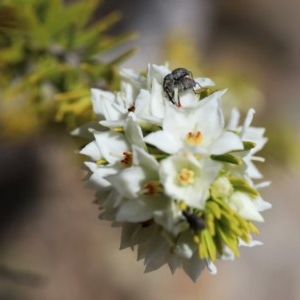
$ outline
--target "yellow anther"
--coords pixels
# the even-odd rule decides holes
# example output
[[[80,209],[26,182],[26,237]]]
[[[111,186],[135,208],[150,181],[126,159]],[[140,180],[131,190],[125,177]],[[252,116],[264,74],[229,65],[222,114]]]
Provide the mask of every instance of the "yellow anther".
[[[123,132],[124,131],[123,127],[116,127],[112,129],[114,130],[112,131],[117,132]]]
[[[179,204],[179,206],[178,206],[181,211],[182,209],[182,211],[187,209],[187,204],[183,201],[182,200]]]
[[[149,181],[143,186],[143,190],[142,190],[144,195],[153,196],[161,192],[162,192],[162,188],[160,183],[157,181]]]
[[[203,139],[203,134],[199,131],[195,131],[197,132],[189,132],[186,136],[186,143],[189,145],[194,146],[198,146],[202,143]]]
[[[130,167],[132,164],[132,152],[128,151],[124,151],[126,152],[123,152],[123,157],[125,157],[121,160],[121,164],[125,167]]]
[[[194,171],[186,168],[182,168],[177,177],[178,180],[181,185],[189,185],[194,183],[194,179],[195,175]]]

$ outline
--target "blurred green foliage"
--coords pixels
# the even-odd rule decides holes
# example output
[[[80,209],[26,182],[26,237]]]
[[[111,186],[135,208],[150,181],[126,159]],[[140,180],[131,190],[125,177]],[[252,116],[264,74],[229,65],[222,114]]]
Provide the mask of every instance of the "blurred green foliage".
[[[100,87],[104,89],[114,88],[118,83],[118,75],[114,68],[125,60],[133,53],[135,49],[130,49],[105,63],[101,58],[102,55],[108,53],[133,38],[134,33],[127,33],[116,36],[109,35],[108,31],[121,17],[120,13],[112,12],[99,20],[95,20],[95,13],[101,3],[97,0],[81,0],[73,1],[67,4],[60,0],[2,0],[0,6],[0,121],[2,135],[19,135],[24,136],[44,129],[55,122],[63,124],[68,130],[92,118],[90,87]]]

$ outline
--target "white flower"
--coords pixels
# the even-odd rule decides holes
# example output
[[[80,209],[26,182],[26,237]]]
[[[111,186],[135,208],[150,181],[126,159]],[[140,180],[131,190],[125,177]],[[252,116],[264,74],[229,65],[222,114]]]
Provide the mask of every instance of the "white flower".
[[[98,132],[94,132],[95,140],[85,146],[79,153],[89,156],[93,160],[85,163],[91,173],[92,173],[88,181],[91,186],[97,185],[99,188],[106,188],[110,187],[110,184],[105,177],[116,173],[122,169],[130,166],[132,157],[131,149],[133,144],[140,147],[145,147],[141,130],[138,124],[137,124],[133,115],[129,115],[124,125],[124,133],[110,131]]]
[[[155,211],[165,210],[170,203],[169,199],[161,192],[161,187],[158,176],[158,172],[159,164],[153,157],[138,147],[133,147],[133,166],[125,169],[113,175],[107,177],[107,179],[124,199],[121,204],[116,217],[116,221],[139,222],[147,221],[152,218]]]
[[[159,173],[161,182],[163,183],[165,193],[173,199],[182,200],[189,206],[202,209],[204,208],[208,190],[210,184],[215,178],[221,165],[211,160],[197,160],[194,155],[187,153],[182,153],[184,154],[173,155],[161,161]]]
[[[235,150],[243,149],[243,145],[240,139],[236,134],[224,130],[224,122],[220,104],[221,97],[225,91],[215,93],[198,103],[197,107],[189,108],[179,108],[171,104],[166,107],[166,114],[162,126],[162,130],[151,133],[145,137],[145,142],[150,144],[169,154],[174,154],[182,150],[191,148],[195,151],[200,153],[217,154],[221,154]],[[197,95],[188,95],[197,99]]]
[[[265,145],[264,129],[251,126],[254,110],[250,109],[242,126],[238,125],[240,116],[237,110],[233,110],[231,117],[226,127],[221,103],[222,97],[226,90],[217,90],[202,99],[196,90],[215,84],[210,78],[193,78],[190,72],[183,67],[173,72],[165,66],[149,65],[145,76],[130,69],[124,69],[120,72],[121,78],[120,91],[114,92],[92,89],[92,104],[98,122],[86,124],[74,132],[86,137],[91,141],[79,152],[88,157],[85,166],[88,170],[87,185],[96,190],[96,203],[101,207],[100,218],[111,221],[113,226],[122,228],[121,248],[137,248],[138,260],[144,259],[145,272],[153,271],[167,264],[173,274],[177,268],[181,268],[194,282],[206,267],[213,275],[217,272],[214,263],[217,259],[232,260],[239,255],[239,246],[254,246],[261,243],[252,239],[252,234],[259,233],[253,222],[263,222],[262,212],[272,206],[263,200],[258,190],[269,183],[253,183],[254,179],[261,178],[261,174],[254,164],[257,160],[264,161],[255,155]],[[164,77],[171,78],[170,85],[165,91]]]
[[[240,138],[241,136],[242,141],[247,142],[252,142],[255,146],[245,153],[241,153],[241,156],[246,166],[246,171],[249,177],[252,178],[258,179],[262,178],[262,175],[253,162],[254,161],[259,161],[263,163],[264,159],[260,157],[254,156],[254,154],[261,150],[267,141],[267,138],[264,137],[265,129],[263,128],[259,128],[250,126],[255,112],[254,109],[249,109],[243,125],[242,127],[238,126],[238,121],[239,123],[240,115],[236,109],[232,111],[230,120],[227,128],[234,131],[239,132]]]
[[[106,120],[113,121],[123,119],[125,118],[128,112],[126,108],[126,107],[130,105],[130,103],[125,103],[125,105],[112,93],[107,91],[103,91],[98,89],[91,89],[92,97],[93,108],[98,120]],[[126,96],[125,99],[127,100]]]

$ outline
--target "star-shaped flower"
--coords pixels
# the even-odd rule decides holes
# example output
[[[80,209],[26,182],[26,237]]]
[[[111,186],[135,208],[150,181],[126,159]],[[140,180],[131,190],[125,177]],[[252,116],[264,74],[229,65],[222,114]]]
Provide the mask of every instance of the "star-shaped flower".
[[[197,107],[187,108],[179,108],[171,104],[167,105],[166,110],[166,114],[162,126],[162,130],[156,131],[151,133],[145,137],[145,142],[152,145],[169,154],[173,154],[188,149],[193,152],[204,154],[223,154],[235,150],[239,150],[243,149],[243,145],[239,136],[232,132],[224,130],[224,119],[220,104],[221,97],[225,91],[220,91],[215,93],[198,103]],[[195,98],[197,95],[191,94],[188,96]]]

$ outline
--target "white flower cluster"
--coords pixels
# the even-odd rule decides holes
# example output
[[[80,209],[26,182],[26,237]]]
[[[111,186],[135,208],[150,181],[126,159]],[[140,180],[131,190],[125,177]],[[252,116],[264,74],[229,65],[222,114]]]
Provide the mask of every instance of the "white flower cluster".
[[[171,102],[164,85],[164,78],[172,72],[165,66],[149,65],[145,76],[128,69],[121,70],[121,90],[115,93],[92,88],[92,98],[93,108],[98,120],[78,130],[81,134],[86,133],[93,139],[80,152],[90,158],[85,164],[89,171],[88,185],[96,190],[96,198],[101,210],[100,218],[111,221],[113,225],[122,227],[121,249],[128,247],[137,247],[138,260],[144,259],[145,271],[149,272],[167,264],[172,273],[178,268],[182,268],[192,280],[196,280],[206,266],[212,274],[217,272],[213,262],[218,259],[232,259],[239,255],[239,246],[253,246],[261,243],[252,239],[251,235],[258,232],[252,221],[263,222],[261,212],[271,206],[261,198],[258,189],[267,185],[267,182],[256,185],[252,181],[262,177],[252,161],[263,159],[254,155],[265,145],[264,129],[250,126],[255,110],[250,109],[243,124],[239,126],[239,113],[234,109],[229,120],[225,123],[221,105],[221,99],[226,90],[212,90],[207,87],[215,85],[209,78],[193,78],[189,75],[182,76],[178,81],[182,80],[182,88],[176,84],[168,86],[177,98]],[[193,83],[194,88],[185,88],[184,77]]]

